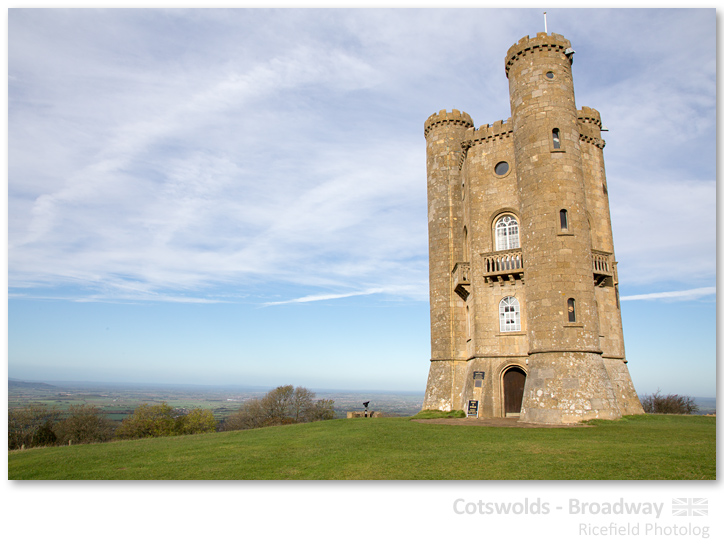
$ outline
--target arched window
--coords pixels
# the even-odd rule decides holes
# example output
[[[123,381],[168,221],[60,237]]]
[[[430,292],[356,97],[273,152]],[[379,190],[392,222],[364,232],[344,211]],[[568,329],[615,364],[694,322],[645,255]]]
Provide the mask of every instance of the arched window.
[[[575,299],[571,298],[569,298],[567,303],[568,311],[568,321],[572,323],[577,321],[576,320]]]
[[[519,236],[519,227],[518,222],[512,215],[505,215],[498,220],[495,227],[496,250],[505,250],[518,248],[520,247]]]
[[[566,209],[562,209],[561,211],[560,209],[560,227],[562,231],[567,231],[568,229],[568,213]]]
[[[554,128],[552,131],[553,148],[556,149],[561,149],[560,132],[558,128]]]
[[[521,331],[520,314],[520,306],[518,300],[514,297],[504,297],[499,304],[500,331],[503,332]]]

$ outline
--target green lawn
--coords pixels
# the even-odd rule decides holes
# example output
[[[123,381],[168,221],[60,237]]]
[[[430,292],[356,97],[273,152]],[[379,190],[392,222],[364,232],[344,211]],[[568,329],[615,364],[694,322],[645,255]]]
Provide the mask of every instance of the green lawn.
[[[408,418],[371,418],[345,419],[244,431],[14,451],[9,453],[8,479],[454,479],[716,479],[715,417],[689,416],[644,415],[628,417],[616,422],[598,422],[587,428],[503,428],[425,424],[412,421]]]

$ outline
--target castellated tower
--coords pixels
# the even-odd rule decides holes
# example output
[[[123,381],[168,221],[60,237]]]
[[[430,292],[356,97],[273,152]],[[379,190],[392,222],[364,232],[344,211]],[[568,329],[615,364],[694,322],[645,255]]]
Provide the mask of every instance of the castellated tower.
[[[439,112],[426,120],[430,263],[431,363],[423,409],[464,409],[471,415],[482,417],[520,416],[520,420],[536,423],[568,423],[595,418],[608,419],[643,412],[626,366],[618,293],[618,283],[603,161],[600,113],[590,108],[576,109],[571,68],[573,52],[569,41],[560,35],[540,33],[534,38],[525,37],[508,50],[505,67],[509,82],[512,118],[475,129],[471,116],[456,110]]]

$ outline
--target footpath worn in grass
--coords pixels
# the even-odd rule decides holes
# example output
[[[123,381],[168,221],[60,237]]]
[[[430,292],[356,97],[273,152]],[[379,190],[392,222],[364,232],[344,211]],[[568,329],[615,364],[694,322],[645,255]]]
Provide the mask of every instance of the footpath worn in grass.
[[[645,415],[626,417],[616,422],[598,422],[587,428],[511,428],[422,424],[403,418],[366,418],[335,420],[298,425],[232,432],[15,451],[9,453],[8,479],[392,479],[477,479],[484,480],[531,479],[715,479],[715,417]]]
[[[411,419],[429,419],[452,418],[466,418],[466,413],[462,410],[443,411],[437,410],[424,410],[413,416]]]

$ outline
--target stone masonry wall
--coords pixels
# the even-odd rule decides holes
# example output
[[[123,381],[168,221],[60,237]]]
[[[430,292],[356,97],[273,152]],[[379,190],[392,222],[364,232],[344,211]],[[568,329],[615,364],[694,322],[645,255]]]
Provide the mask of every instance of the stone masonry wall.
[[[600,114],[589,107],[575,109],[570,42],[560,35],[539,33],[534,38],[525,37],[507,51],[505,66],[510,86],[511,118],[475,129],[471,116],[457,110],[438,112],[426,120],[430,278],[431,360],[423,409],[465,409],[468,400],[479,400],[478,417],[505,417],[503,374],[514,366],[525,374],[521,420],[544,424],[572,423],[593,418],[607,419],[643,412],[626,366],[606,178],[603,161]],[[519,220],[520,249],[496,252],[494,226],[498,219],[509,214]],[[502,298],[513,296],[520,302],[521,331],[500,331],[499,306]],[[495,263],[515,259],[515,270],[495,271]],[[568,299],[575,299],[575,320],[568,320]],[[509,171],[497,175],[494,168],[501,161],[508,163]],[[561,226],[561,209],[567,211],[567,229]],[[486,374],[476,387],[475,373]]]
[[[589,418],[615,418],[620,416],[610,381],[601,356],[599,322],[592,275],[591,231],[587,214],[579,131],[568,41],[561,36],[539,33],[534,39],[525,38],[509,50],[506,65],[509,81],[518,183],[521,201],[521,245],[525,261],[526,302],[529,346],[529,372],[525,387],[521,419],[538,423],[566,423]],[[568,310],[569,299],[575,301],[575,319],[569,319]],[[561,209],[567,212],[567,228],[563,227],[560,217]]]
[[[461,141],[467,128],[473,127],[473,122],[469,115],[455,110],[448,112],[444,110],[429,117],[425,124],[425,134],[427,142],[428,208],[428,224],[430,273],[431,364],[426,395],[423,405],[424,409],[452,410],[460,403],[459,394],[460,383],[456,377],[456,361],[464,361],[465,354],[464,329],[465,321],[451,282],[451,272],[456,262],[463,258],[461,233],[462,207],[459,192],[461,180],[460,163],[462,154]]]

